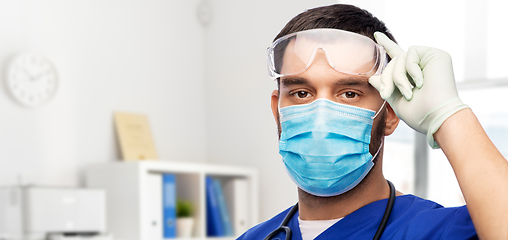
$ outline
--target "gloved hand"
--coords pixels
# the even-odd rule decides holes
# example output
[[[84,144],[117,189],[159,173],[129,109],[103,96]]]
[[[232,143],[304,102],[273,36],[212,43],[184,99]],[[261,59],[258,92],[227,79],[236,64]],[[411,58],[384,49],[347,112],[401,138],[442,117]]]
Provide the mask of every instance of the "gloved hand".
[[[459,99],[456,88],[451,59],[448,53],[438,49],[427,47],[414,46],[409,48],[408,52],[403,51],[400,47],[381,32],[376,32],[374,35],[378,44],[382,45],[392,59],[388,64],[381,75],[370,77],[369,83],[377,89],[380,93],[382,98],[386,100],[394,110],[398,117],[411,127],[419,132],[426,134],[429,145],[433,148],[440,148],[434,140],[433,135],[447,118],[460,110],[468,107]]]

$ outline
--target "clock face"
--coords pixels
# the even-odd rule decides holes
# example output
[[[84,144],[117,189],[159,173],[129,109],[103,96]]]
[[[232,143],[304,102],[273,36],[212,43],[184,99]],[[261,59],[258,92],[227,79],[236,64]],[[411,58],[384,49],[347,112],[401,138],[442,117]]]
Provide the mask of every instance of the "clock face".
[[[22,104],[31,107],[36,107],[45,103],[53,97],[56,93],[58,80],[56,70],[49,60],[40,55],[32,54],[23,54],[15,57],[10,64],[7,70],[7,87],[14,98]]]

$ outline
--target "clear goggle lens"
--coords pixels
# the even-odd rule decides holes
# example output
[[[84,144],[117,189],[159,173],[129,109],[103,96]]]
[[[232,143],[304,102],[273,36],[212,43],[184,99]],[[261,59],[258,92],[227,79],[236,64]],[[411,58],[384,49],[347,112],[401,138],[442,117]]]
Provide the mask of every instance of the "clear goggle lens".
[[[377,44],[371,39],[363,35],[343,30],[335,29],[320,28],[316,29],[301,31],[284,36],[276,40],[268,49],[268,65],[270,77],[274,79],[284,76],[302,73],[310,67],[318,52],[323,51],[327,61],[330,66],[337,71],[345,74],[370,76],[380,74],[388,62],[385,50],[381,45]]]

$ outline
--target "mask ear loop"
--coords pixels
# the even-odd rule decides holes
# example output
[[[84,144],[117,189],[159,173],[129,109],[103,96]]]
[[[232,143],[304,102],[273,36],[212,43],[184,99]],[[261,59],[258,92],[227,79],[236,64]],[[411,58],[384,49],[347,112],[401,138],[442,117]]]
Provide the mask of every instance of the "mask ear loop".
[[[378,111],[374,116],[372,119],[375,119],[379,114],[384,107],[386,103],[386,100],[385,100],[382,105],[380,109]]]
[[[381,149],[384,144],[384,140],[382,139],[381,138],[381,143],[377,151],[373,157],[372,157],[371,161],[373,162],[375,158],[376,158],[379,153]],[[378,112],[375,115],[372,119],[375,119],[384,107],[386,103],[386,100],[385,100],[382,105]]]
[[[381,149],[384,144],[384,140],[382,139],[381,138],[381,143],[377,151],[373,157],[372,157],[371,161],[373,162],[375,158],[376,158],[379,153]]]

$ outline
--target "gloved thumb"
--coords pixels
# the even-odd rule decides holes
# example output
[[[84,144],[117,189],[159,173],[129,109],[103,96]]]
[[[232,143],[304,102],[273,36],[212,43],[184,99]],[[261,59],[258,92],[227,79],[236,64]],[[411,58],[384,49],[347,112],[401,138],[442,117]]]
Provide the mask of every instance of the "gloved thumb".
[[[396,61],[399,57],[395,57],[391,62],[387,64],[381,75],[376,75],[372,76],[369,78],[369,82],[373,87],[377,89],[380,94],[380,95],[384,100],[388,100],[389,97],[391,97],[395,90],[395,85],[393,79],[393,74]]]
[[[382,87],[381,80],[381,76],[379,75],[374,75],[376,76],[371,76],[368,81],[369,81],[370,84],[379,92],[381,92],[381,85]]]

